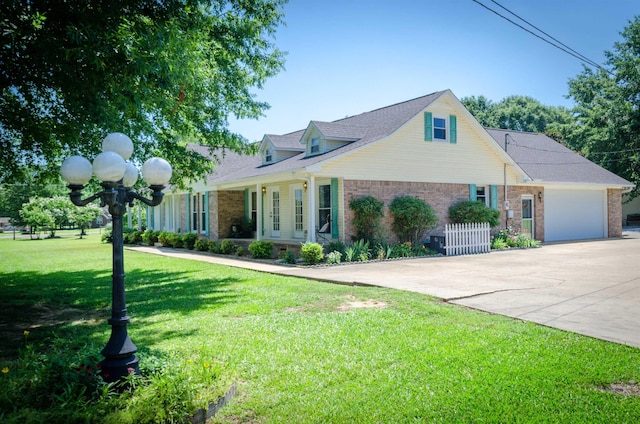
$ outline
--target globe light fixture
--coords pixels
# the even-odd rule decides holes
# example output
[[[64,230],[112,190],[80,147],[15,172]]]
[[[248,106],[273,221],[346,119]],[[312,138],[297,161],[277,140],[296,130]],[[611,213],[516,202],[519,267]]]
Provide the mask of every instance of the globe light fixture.
[[[61,175],[68,183],[71,202],[77,206],[83,206],[99,199],[102,207],[107,206],[112,217],[112,242],[113,262],[112,285],[112,305],[111,318],[107,321],[111,326],[111,336],[102,352],[104,359],[100,364],[100,373],[105,382],[120,382],[130,374],[139,374],[139,360],[135,355],[137,348],[128,336],[127,327],[130,321],[126,308],[125,293],[125,280],[123,246],[123,219],[127,205],[132,206],[135,199],[149,206],[158,206],[162,201],[164,188],[172,176],[172,168],[166,160],[159,158],[152,158],[143,163],[143,177],[152,190],[151,200],[132,190],[138,179],[138,169],[130,162],[126,162],[133,154],[133,143],[129,137],[121,133],[112,133],[105,138],[102,145],[103,152],[97,155],[92,164],[83,156],[72,156],[64,160],[61,167]],[[103,190],[82,200],[82,190],[89,181],[94,174],[101,182]]]

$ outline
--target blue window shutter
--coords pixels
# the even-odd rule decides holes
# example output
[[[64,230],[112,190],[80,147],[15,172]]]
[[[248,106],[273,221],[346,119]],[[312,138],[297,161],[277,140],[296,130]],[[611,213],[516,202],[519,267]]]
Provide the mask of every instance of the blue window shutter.
[[[452,144],[456,144],[457,142],[457,117],[454,115],[450,115],[450,143]]]
[[[469,184],[469,200],[472,201],[476,201],[477,199],[477,192],[476,185],[474,184]]]
[[[249,189],[245,189],[244,192],[244,198],[245,218],[246,222],[249,222],[251,216],[250,215],[250,194]]]
[[[491,196],[490,200],[491,208],[496,209],[498,209],[498,186],[496,185],[491,185],[490,187],[491,193],[490,197]]]
[[[185,199],[185,206],[186,210],[185,217],[185,227],[184,232],[190,232],[190,213],[191,215],[190,206],[190,194],[186,192]]]
[[[205,234],[208,238],[210,233],[209,228],[209,193],[207,190],[204,195],[205,218]]]
[[[331,230],[332,238],[336,239],[339,237],[338,214],[338,178],[332,178],[331,181]]]
[[[430,112],[424,112],[424,128],[425,132],[424,137],[425,141],[432,141],[433,133],[433,120],[432,113]]]

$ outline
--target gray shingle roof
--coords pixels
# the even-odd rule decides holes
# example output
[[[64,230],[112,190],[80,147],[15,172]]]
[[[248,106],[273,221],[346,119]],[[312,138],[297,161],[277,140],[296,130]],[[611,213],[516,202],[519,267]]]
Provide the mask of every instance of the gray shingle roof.
[[[349,126],[357,129],[360,139],[337,149],[319,155],[307,157],[302,153],[288,159],[269,165],[262,165],[261,158],[257,157],[251,164],[243,168],[221,164],[225,169],[220,169],[208,176],[207,181],[212,183],[239,180],[282,172],[298,170],[308,166],[348,152],[374,141],[387,137],[433,102],[447,91],[440,91],[428,95],[361,114],[335,121],[331,124],[331,131]],[[294,134],[303,134],[306,129],[287,134],[292,138]],[[233,156],[229,156],[224,162],[236,160]],[[232,172],[226,172],[231,168],[237,168]],[[354,135],[353,130],[349,135]]]
[[[487,131],[503,150],[505,147],[505,135],[509,133],[506,151],[514,160],[532,179],[546,182],[569,183],[582,183],[623,185],[632,186],[630,182],[593,163],[575,152],[565,147],[544,134],[512,131],[508,130],[486,128]]]
[[[267,135],[277,149],[301,151],[297,155],[273,164],[262,165],[261,156],[245,156],[227,152],[215,171],[206,178],[209,183],[220,183],[297,170],[351,151],[374,141],[382,139],[390,135],[449,90],[434,93],[418,98],[331,122],[311,121],[326,137],[335,137],[354,141],[344,146],[320,155],[305,157],[304,146],[299,143],[306,129],[300,130],[284,135]],[[604,169],[542,134],[495,129],[486,129],[488,133],[503,150],[505,146],[505,133],[510,135],[507,151],[508,155],[534,180],[558,183],[578,183],[632,186],[630,182]],[[203,154],[209,156],[207,148],[199,147]]]

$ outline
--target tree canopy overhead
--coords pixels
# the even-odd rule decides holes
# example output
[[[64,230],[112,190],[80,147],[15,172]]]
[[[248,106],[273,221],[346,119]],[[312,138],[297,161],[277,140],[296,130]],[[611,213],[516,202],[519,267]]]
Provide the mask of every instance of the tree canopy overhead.
[[[494,102],[481,95],[462,98],[461,101],[465,106],[484,127],[507,129],[519,131],[544,133],[557,141],[564,142],[572,137],[576,124],[575,119],[569,109],[559,106],[548,106],[544,105],[532,97],[515,95],[507,97],[498,102]]]
[[[623,40],[614,44],[614,50],[605,52],[607,59],[604,68],[594,71],[585,67],[584,71],[569,82],[569,96],[575,100],[576,106],[574,110],[579,124],[579,130],[573,146],[594,162],[636,184],[632,197],[639,195],[640,175],[640,17],[636,17],[621,33]]]
[[[118,131],[129,135],[135,143],[134,159],[140,162],[155,154],[167,159],[175,169],[172,183],[180,185],[185,178],[197,178],[210,170],[211,163],[187,148],[187,143],[194,142],[215,148],[225,147],[237,152],[248,151],[249,145],[242,136],[228,131],[228,117],[257,118],[268,108],[267,104],[257,100],[251,90],[257,88],[282,69],[284,55],[272,43],[276,28],[282,23],[282,5],[286,0],[126,0],[101,1],[61,0],[2,1],[0,11],[0,181],[9,181],[20,167],[34,165],[56,174],[62,159],[71,154],[81,154],[91,159],[100,151],[102,139],[110,132]]]

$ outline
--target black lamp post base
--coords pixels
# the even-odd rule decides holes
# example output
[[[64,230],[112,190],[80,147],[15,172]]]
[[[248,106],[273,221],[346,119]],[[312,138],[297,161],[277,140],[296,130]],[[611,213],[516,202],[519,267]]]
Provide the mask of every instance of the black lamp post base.
[[[100,370],[100,374],[104,381],[108,383],[119,381],[123,381],[128,375],[133,374],[138,375],[140,374],[139,365],[139,359],[134,355],[125,358],[115,359],[105,359],[99,364]]]

